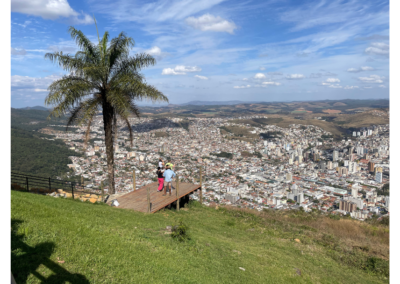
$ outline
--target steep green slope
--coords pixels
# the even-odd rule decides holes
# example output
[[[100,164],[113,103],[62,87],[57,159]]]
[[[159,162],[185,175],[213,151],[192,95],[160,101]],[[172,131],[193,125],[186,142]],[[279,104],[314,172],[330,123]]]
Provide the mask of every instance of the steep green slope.
[[[329,243],[335,243],[336,237],[332,236],[322,243],[315,233],[316,229],[302,225],[299,220],[299,227],[290,226],[292,217],[288,217],[288,222],[282,223],[275,218],[270,220],[240,211],[208,208],[195,203],[191,205],[188,211],[177,212],[168,210],[151,215],[100,205],[95,205],[69,200],[12,191],[11,198],[11,215],[12,221],[11,244],[11,267],[17,283],[63,283],[67,280],[71,283],[388,283],[384,276],[367,270],[363,270],[334,259]],[[171,238],[164,230],[166,226],[176,224],[179,220],[188,225],[190,240],[181,243]],[[301,243],[294,242],[293,238],[299,238]]]
[[[49,138],[50,136],[31,131],[15,128],[11,128],[11,170],[28,174],[32,174],[47,177],[53,177],[61,175],[69,171],[67,164],[72,162],[68,157],[71,156],[79,156],[79,154],[74,151],[68,149],[64,142],[58,140],[52,141],[40,138],[46,137]]]

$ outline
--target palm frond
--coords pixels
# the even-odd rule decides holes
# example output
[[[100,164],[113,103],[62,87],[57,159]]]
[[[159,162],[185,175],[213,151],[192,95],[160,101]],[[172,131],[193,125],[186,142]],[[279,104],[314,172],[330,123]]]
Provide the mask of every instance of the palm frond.
[[[77,45],[87,53],[90,57],[94,58],[98,57],[96,55],[96,51],[94,46],[88,38],[84,35],[82,31],[78,30],[77,31],[74,27],[70,26],[68,30],[73,40],[74,39]]]

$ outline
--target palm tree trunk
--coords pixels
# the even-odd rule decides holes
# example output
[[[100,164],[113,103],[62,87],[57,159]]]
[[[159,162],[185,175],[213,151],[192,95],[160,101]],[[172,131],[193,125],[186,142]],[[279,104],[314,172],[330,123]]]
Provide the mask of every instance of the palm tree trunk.
[[[105,100],[103,100],[103,119],[105,135],[105,139],[106,151],[108,172],[109,184],[109,194],[115,194],[114,168],[114,164],[113,129],[113,121],[114,111],[111,105]]]
[[[117,148],[118,142],[118,136],[116,135],[118,135],[117,131],[118,133],[117,126],[117,117],[118,116],[114,115],[114,139],[115,145]]]

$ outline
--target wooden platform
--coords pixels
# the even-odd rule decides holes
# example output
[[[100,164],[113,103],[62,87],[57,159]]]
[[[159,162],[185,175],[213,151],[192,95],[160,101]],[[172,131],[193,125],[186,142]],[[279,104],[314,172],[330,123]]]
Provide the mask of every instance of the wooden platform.
[[[133,191],[117,198],[119,204],[118,208],[131,209],[142,212],[147,212],[148,208],[147,197],[147,188],[151,189],[150,190],[151,214],[169,205],[177,200],[176,189],[173,189],[170,197],[168,192],[167,196],[162,196],[163,192],[157,192],[158,182],[154,182],[143,187],[135,191]],[[187,195],[200,188],[200,185],[188,183],[179,183],[179,199]],[[176,182],[173,182],[173,187],[177,188],[176,187]]]

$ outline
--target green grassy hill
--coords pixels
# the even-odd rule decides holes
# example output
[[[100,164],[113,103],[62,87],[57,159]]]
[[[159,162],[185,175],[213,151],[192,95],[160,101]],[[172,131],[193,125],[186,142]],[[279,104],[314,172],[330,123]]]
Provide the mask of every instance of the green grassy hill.
[[[254,214],[245,211],[220,208],[218,210],[192,203],[187,210],[178,212],[167,210],[150,215],[111,207],[103,204],[90,204],[77,201],[12,191],[11,196],[11,216],[12,220],[11,243],[11,268],[17,283],[221,283],[388,283],[388,260],[389,237],[388,228],[349,220],[335,220],[315,214],[306,214],[302,212],[269,212]],[[175,224],[180,220],[189,227],[189,240],[181,243],[165,233],[166,226]]]

